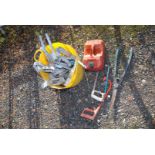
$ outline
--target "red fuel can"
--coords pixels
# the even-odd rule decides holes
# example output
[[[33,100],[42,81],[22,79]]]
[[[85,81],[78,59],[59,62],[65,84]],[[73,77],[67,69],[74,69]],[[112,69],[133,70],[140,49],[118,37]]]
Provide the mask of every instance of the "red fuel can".
[[[84,46],[84,53],[83,62],[86,67],[86,70],[93,71],[99,71],[103,70],[104,66],[105,52],[105,44],[103,40],[90,40],[86,42]]]

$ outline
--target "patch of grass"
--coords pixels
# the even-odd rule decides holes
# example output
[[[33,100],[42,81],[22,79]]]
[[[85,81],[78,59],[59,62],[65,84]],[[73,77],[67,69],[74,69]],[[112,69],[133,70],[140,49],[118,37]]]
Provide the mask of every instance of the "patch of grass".
[[[4,43],[3,42],[5,41],[5,38],[1,36],[0,37],[0,45]]]

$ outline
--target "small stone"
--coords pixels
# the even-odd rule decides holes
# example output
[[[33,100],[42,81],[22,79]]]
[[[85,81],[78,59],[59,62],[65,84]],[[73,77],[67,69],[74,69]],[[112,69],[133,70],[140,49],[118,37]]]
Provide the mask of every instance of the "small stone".
[[[20,91],[24,88],[22,86],[18,89],[20,89]]]
[[[145,84],[147,83],[145,79],[143,79],[142,82],[143,85],[147,85]]]
[[[128,101],[132,101],[133,99],[133,97],[132,96],[128,96]]]
[[[36,112],[36,109],[32,109],[32,112]]]
[[[97,123],[100,123],[100,120],[98,118]]]
[[[126,119],[124,117],[123,122],[124,126],[126,123]]]
[[[139,69],[142,70],[143,70],[144,66],[143,65],[139,65]]]
[[[89,99],[85,98],[85,102],[88,102],[88,100]]]
[[[155,65],[155,60],[153,58],[152,63],[152,65]]]
[[[119,113],[123,111],[123,109],[119,109],[118,111]]]
[[[78,98],[77,103],[81,103],[82,101],[83,100],[79,99]]]
[[[44,105],[44,108],[48,108],[48,105]]]
[[[130,37],[130,41],[134,40],[132,39],[134,38]]]
[[[155,120],[152,120],[152,123],[154,127],[155,125]]]
[[[138,71],[135,71],[134,74],[138,74]]]
[[[44,126],[44,128],[48,129],[49,127],[48,126]]]

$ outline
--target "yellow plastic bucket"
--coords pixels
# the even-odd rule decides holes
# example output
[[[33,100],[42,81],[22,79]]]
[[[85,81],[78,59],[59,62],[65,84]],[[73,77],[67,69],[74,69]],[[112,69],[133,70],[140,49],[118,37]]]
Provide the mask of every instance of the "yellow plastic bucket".
[[[71,71],[69,77],[64,85],[65,86],[56,85],[58,86],[54,85],[48,85],[51,87],[57,89],[63,89],[70,88],[75,86],[83,79],[84,71],[83,67],[77,62],[81,59],[80,58],[74,48],[73,48],[69,45],[57,42],[58,43],[53,43],[52,45],[56,52],[57,47],[58,48],[62,48],[69,52],[74,56],[75,56],[75,62],[74,66]],[[37,62],[41,62],[44,65],[48,65],[48,62],[46,57],[44,53],[41,49],[39,49],[35,52],[34,56],[34,60]],[[49,73],[41,72],[39,73],[43,80],[48,81],[49,79]],[[50,47],[48,44],[46,47],[47,52],[50,53],[51,53]]]

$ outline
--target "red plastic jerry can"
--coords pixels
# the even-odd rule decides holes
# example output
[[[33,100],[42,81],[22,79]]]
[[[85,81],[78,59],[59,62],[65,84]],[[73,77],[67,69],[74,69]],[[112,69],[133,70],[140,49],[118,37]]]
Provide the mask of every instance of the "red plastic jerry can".
[[[84,53],[83,62],[86,67],[86,70],[93,71],[99,71],[103,70],[104,66],[105,50],[105,44],[103,40],[89,40],[91,41],[87,41],[84,46]]]

